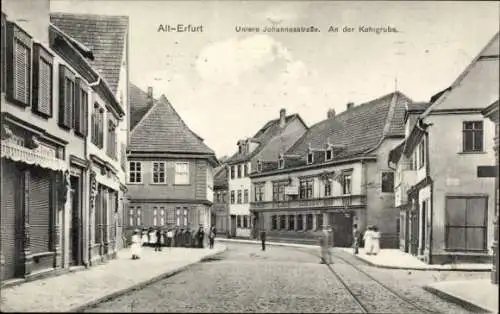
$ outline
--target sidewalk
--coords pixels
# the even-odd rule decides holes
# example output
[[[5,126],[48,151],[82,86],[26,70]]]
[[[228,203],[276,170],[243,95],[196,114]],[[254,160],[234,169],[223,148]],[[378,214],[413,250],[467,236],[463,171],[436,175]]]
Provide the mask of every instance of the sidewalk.
[[[461,263],[441,265],[433,265],[427,264],[417,258],[416,257],[397,249],[383,249],[376,255],[366,255],[363,248],[360,248],[359,253],[357,257],[370,265],[381,268],[398,269],[418,270],[463,271],[482,271],[486,272],[491,271],[492,265],[485,263]],[[337,248],[352,254],[353,250],[352,248]]]
[[[117,258],[101,265],[90,267],[89,269],[54,277],[28,282],[22,285],[1,289],[1,311],[6,312],[72,312],[80,310],[146,285],[163,278],[171,276],[204,259],[226,251],[226,246],[218,243],[213,249],[163,248],[163,252],[154,252],[154,248],[143,248],[140,260],[131,260],[128,248],[120,251]]]
[[[450,302],[457,303],[472,312],[487,312],[498,313],[498,308],[499,304],[498,299],[498,285],[493,285],[489,279],[486,280],[449,281],[447,281],[431,284],[423,287],[424,289]]]
[[[304,248],[317,248],[320,246],[316,245],[298,244],[293,243],[281,242],[272,242],[266,241],[266,246],[268,245],[281,246],[293,247]],[[220,238],[215,238],[216,242],[236,243],[255,244],[261,245],[261,241],[259,240],[236,239]]]

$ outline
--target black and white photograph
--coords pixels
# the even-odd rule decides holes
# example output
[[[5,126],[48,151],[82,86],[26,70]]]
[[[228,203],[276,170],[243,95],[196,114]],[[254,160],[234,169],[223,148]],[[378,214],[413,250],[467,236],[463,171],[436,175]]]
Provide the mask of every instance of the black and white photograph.
[[[498,1],[172,0],[1,0],[1,113],[0,312],[331,313],[499,313],[499,174],[500,6]]]

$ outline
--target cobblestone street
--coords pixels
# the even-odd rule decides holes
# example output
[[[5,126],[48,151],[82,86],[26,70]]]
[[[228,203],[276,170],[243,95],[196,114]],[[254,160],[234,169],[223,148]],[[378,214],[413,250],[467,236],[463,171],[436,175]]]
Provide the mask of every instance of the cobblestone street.
[[[266,252],[260,251],[258,245],[240,244],[228,244],[228,251],[215,260],[208,261],[198,264],[179,274],[146,287],[88,309],[88,312],[224,312],[316,312],[357,313],[365,312],[374,313],[415,313],[427,310],[440,313],[468,313],[464,309],[446,302],[422,289],[421,285],[443,280],[456,280],[486,278],[489,273],[391,270],[375,268],[366,265],[347,253],[338,251],[334,252],[333,272],[326,266],[319,263],[318,249],[270,246]],[[404,300],[410,300],[419,307],[418,309]],[[340,282],[339,277],[345,282],[349,290]],[[348,291],[357,296],[358,301]],[[396,292],[399,296],[394,295],[390,290]],[[368,272],[372,279],[364,272]]]

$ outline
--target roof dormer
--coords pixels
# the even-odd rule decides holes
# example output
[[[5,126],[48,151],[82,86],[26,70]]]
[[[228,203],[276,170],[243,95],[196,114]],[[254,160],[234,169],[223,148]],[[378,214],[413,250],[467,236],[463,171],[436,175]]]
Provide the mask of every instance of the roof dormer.
[[[278,160],[278,169],[284,169],[285,164],[285,160],[284,155],[283,153],[280,153]]]
[[[309,144],[307,156],[307,163],[308,165],[313,163],[314,161],[314,153],[312,149],[310,142]]]
[[[261,160],[257,160],[257,172],[260,172],[258,173],[262,172],[262,162]]]
[[[329,139],[327,139],[327,143],[325,145],[325,161],[329,161],[333,159],[334,151],[333,153],[334,148],[332,144],[331,144]]]

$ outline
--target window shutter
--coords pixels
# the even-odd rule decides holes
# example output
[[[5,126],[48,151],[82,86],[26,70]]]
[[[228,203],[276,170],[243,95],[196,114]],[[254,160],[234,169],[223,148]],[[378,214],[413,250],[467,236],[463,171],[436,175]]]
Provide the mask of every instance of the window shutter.
[[[88,106],[88,93],[86,92],[85,91],[83,96],[83,100],[82,113],[83,111],[82,118],[82,123],[83,125],[82,130],[82,134],[85,136],[89,135],[88,134],[88,113],[89,115]]]
[[[82,102],[80,82],[81,82],[81,78],[76,78],[75,81],[74,98],[74,105],[72,109],[74,130],[77,134],[81,135],[81,112]]]
[[[15,24],[11,22],[7,22],[6,50],[7,50],[5,63],[10,68],[6,70],[7,78],[7,96],[15,103],[24,106],[30,106],[31,98],[31,61],[32,41],[31,37]]]
[[[1,52],[0,50],[1,65],[0,69],[1,73],[0,81],[1,85],[1,91],[4,92],[6,91],[6,49],[7,51],[6,45],[7,35],[6,28],[7,30],[6,23],[6,17],[4,13],[1,13],[1,29],[0,38]]]
[[[33,111],[46,117],[52,117],[52,91],[53,69],[53,56],[46,51],[41,45],[35,43],[34,47],[33,70]]]
[[[73,110],[75,99],[75,77],[73,73],[64,65],[60,65],[59,68],[59,125],[64,128],[69,129],[73,128]]]

